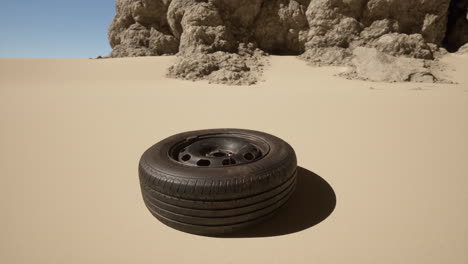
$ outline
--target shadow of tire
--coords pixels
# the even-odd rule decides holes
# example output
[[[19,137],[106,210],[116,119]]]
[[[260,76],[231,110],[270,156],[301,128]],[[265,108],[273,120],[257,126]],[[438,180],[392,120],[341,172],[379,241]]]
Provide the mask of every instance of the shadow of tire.
[[[332,187],[322,178],[316,174],[298,166],[297,185],[296,190],[288,202],[273,216],[269,220],[235,234],[226,237],[246,238],[249,237],[264,237],[279,236],[298,232],[314,226],[325,220],[334,210],[336,206],[336,196]]]

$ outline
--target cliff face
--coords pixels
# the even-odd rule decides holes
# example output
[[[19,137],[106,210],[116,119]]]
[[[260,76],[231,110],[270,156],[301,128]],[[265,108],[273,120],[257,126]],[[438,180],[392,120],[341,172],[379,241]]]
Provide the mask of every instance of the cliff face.
[[[142,56],[149,56],[178,53],[179,48],[179,41],[174,35],[169,26],[167,19],[167,12],[170,1],[156,0],[135,1],[133,0],[116,0],[116,14],[110,26],[108,34],[110,44],[113,49],[111,53],[111,57]]]
[[[283,54],[298,55],[314,64],[350,64],[354,48],[361,47],[371,48],[388,55],[424,59],[433,59],[435,51],[442,45],[454,51],[468,41],[467,10],[468,0],[116,0],[116,14],[109,29],[109,40],[112,47],[111,57],[144,56],[156,56],[176,53],[186,58],[182,65],[200,65],[200,63],[187,61],[194,54],[219,54],[223,52],[241,55],[239,59],[243,63],[259,49],[272,54]],[[196,71],[206,72],[205,68]],[[204,58],[212,61],[213,58]]]
[[[429,43],[440,45],[446,40],[445,44],[454,50],[466,43],[468,37],[466,12],[468,0],[454,0],[450,6],[450,0],[236,0],[116,0],[117,11],[109,30],[109,37],[113,57],[140,56],[201,52],[208,53],[219,51],[235,52],[240,43],[255,43],[260,49],[273,54],[301,54],[308,49],[335,47],[346,49],[355,46],[376,46],[382,51],[397,54],[401,53],[418,57],[430,57],[430,54],[418,54],[410,49],[429,49],[425,46]],[[446,38],[447,20],[451,27]],[[399,48],[391,46],[405,46]]]

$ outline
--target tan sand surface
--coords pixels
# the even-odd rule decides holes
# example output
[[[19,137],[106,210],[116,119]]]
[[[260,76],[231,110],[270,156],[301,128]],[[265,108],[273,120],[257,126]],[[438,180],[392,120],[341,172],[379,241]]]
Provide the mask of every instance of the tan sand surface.
[[[236,87],[168,79],[163,76],[175,57],[135,58],[104,60],[0,59],[0,263],[258,263],[370,263],[433,263],[468,264],[468,73],[468,56],[450,55],[444,59],[449,65],[446,72],[459,84],[377,83],[347,80],[334,76],[341,68],[313,68],[293,57],[272,57],[263,82],[255,86]],[[142,152],[159,140],[182,131],[220,127],[246,128],[269,132],[286,140],[295,148],[300,166],[317,174],[330,184],[336,196],[336,207],[329,217],[319,224],[298,232],[268,237],[230,238],[215,238],[195,236],[168,228],[152,217],[142,203],[136,167]],[[275,218],[257,229],[270,228],[274,232],[297,221],[301,214],[287,216],[286,208]],[[307,214],[317,202],[302,199],[302,210]]]

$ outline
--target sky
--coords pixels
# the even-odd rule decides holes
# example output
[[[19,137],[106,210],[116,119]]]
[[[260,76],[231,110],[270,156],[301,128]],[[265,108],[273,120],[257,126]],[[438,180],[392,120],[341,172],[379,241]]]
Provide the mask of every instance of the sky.
[[[111,49],[107,39],[107,30],[115,11],[114,0],[0,0],[0,58],[89,58],[108,55]]]

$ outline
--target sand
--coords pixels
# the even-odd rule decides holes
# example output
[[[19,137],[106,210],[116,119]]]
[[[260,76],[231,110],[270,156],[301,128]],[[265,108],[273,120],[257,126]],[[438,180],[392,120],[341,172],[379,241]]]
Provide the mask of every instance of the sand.
[[[0,263],[319,263],[392,263],[468,263],[468,74],[468,56],[450,55],[443,59],[450,65],[445,73],[459,84],[382,83],[347,80],[334,75],[345,69],[335,67],[313,68],[297,58],[273,56],[265,73],[265,81],[253,86],[228,86],[170,79],[163,76],[175,57],[158,57],[94,60],[0,59]],[[307,189],[294,199],[274,219],[241,238],[215,238],[195,236],[168,228],[153,218],[144,206],[139,189],[137,166],[140,155],[152,144],[175,133],[188,130],[221,127],[247,128],[269,132],[288,141],[296,150],[299,164],[310,177],[313,172],[328,182],[336,196],[336,206],[327,219],[296,233],[281,230],[299,224],[321,201],[304,199]]]

